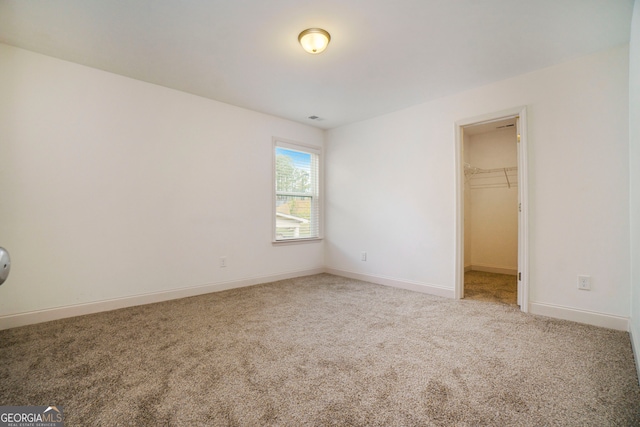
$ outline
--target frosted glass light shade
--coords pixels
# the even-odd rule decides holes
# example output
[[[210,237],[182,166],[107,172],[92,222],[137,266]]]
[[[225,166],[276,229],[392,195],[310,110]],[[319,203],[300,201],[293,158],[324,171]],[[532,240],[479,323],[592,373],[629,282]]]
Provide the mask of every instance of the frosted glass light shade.
[[[325,50],[331,38],[329,33],[323,29],[315,28],[310,28],[312,29],[307,29],[300,33],[298,39],[301,45],[308,53],[315,54],[319,54]]]

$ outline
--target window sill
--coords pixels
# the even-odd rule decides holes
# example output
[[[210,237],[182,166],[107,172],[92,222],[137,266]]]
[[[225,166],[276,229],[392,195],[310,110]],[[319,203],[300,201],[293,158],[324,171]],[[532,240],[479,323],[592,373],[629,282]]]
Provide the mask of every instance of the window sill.
[[[317,238],[302,238],[298,239],[276,240],[272,241],[272,245],[275,246],[298,244],[313,243],[319,242],[323,240],[322,236]]]

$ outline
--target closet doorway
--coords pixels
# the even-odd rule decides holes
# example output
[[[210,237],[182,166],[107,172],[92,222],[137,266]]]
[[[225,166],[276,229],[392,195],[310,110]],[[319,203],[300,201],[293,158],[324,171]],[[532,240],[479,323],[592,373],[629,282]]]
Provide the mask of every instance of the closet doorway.
[[[527,261],[526,193],[526,139],[524,131],[526,127],[526,112],[524,108],[508,111],[456,123],[456,144],[459,181],[457,187],[457,228],[456,297],[520,305],[522,311],[528,311]]]

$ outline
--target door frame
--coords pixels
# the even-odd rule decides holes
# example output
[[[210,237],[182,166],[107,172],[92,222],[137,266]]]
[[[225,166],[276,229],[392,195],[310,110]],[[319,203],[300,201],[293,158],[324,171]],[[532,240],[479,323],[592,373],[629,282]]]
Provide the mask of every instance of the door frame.
[[[455,255],[455,288],[454,295],[456,299],[464,298],[464,169],[463,148],[464,126],[486,123],[515,117],[519,118],[518,177],[518,199],[519,203],[518,236],[518,301],[522,312],[529,312],[529,243],[528,232],[529,228],[528,219],[528,166],[527,109],[526,105],[460,120],[455,123],[455,158],[456,172],[455,176],[456,200],[456,232]]]

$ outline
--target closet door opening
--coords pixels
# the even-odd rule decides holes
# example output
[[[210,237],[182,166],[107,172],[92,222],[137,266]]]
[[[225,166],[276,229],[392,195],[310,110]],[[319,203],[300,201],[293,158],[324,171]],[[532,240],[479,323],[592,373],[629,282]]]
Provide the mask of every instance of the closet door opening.
[[[518,241],[517,140],[516,117],[490,123],[471,125],[464,127],[463,144],[464,172],[464,298],[517,305]]]
[[[524,108],[514,110],[511,114],[495,115],[476,120],[456,123],[458,176],[457,231],[456,298],[465,298],[520,306],[523,311],[527,311],[528,298],[527,275],[526,214],[523,215],[523,203],[526,199],[526,151],[523,146],[522,130],[526,112]]]

